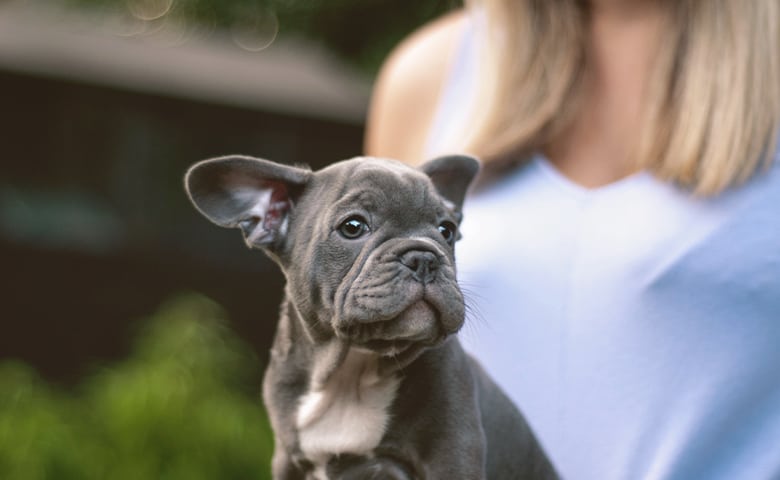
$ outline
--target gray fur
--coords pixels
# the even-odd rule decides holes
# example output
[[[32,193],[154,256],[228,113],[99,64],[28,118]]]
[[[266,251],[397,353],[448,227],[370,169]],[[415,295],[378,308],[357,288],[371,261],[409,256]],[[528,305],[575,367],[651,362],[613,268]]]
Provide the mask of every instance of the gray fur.
[[[264,381],[264,398],[277,440],[272,469],[275,479],[473,479],[558,478],[520,413],[471,357],[463,351],[455,335],[464,322],[464,301],[456,281],[454,251],[447,227],[459,224],[466,190],[480,167],[475,159],[464,156],[443,156],[415,169],[391,160],[361,157],[340,162],[316,172],[249,157],[231,156],[199,162],[188,171],[185,182],[189,197],[199,211],[219,226],[241,228],[248,246],[262,249],[281,266],[287,281],[280,319]],[[350,352],[361,351],[376,359],[377,379],[399,379],[380,442],[369,452],[334,451],[320,467],[301,450],[300,408],[306,394],[331,383]],[[367,230],[351,220],[357,216],[367,221]]]

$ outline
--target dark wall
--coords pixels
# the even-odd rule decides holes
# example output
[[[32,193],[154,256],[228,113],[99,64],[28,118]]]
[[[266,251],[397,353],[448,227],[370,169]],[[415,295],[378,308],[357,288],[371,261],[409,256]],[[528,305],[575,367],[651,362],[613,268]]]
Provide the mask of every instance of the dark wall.
[[[248,154],[293,163],[308,163],[314,168],[361,153],[362,126],[182,100],[0,71],[3,111],[0,119],[0,266],[2,273],[0,316],[0,358],[17,358],[32,364],[48,378],[69,383],[98,364],[126,354],[139,320],[176,292],[198,291],[212,298],[227,308],[236,329],[264,357],[271,338],[282,287],[282,273],[261,253],[246,250],[238,232],[218,229],[197,214],[186,200],[180,180],[188,165],[200,159],[232,153]]]

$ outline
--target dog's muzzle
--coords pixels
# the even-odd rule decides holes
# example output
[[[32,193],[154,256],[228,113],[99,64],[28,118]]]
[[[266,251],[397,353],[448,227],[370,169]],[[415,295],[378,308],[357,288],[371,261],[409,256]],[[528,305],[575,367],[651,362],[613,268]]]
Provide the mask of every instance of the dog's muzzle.
[[[346,277],[341,287],[343,299],[334,326],[337,334],[357,347],[373,351],[382,355],[396,355],[414,345],[434,345],[459,329],[463,322],[463,298],[457,284],[451,258],[430,240],[417,240],[403,242],[399,241],[371,254],[363,264],[354,266],[355,271]]]

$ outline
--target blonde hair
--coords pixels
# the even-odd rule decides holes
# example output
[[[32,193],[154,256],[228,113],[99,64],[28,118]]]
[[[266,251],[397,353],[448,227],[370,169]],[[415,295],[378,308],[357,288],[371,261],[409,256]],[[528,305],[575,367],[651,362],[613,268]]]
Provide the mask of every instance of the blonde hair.
[[[667,7],[668,20],[644,103],[643,126],[636,139],[635,164],[665,180],[676,182],[702,195],[712,195],[739,184],[772,162],[780,120],[780,0],[659,0]],[[585,33],[588,11],[584,0],[466,0],[486,23],[486,41],[481,60],[479,105],[466,148],[496,167],[542,147],[566,126],[577,110],[585,64]]]

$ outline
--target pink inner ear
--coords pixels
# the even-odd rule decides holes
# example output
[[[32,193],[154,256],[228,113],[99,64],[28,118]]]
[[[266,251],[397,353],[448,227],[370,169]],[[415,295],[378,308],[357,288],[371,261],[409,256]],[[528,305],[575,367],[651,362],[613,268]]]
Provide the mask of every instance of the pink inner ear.
[[[274,184],[265,217],[263,220],[263,226],[265,230],[273,232],[276,235],[283,232],[278,232],[282,227],[287,214],[291,206],[287,189],[284,184]]]

